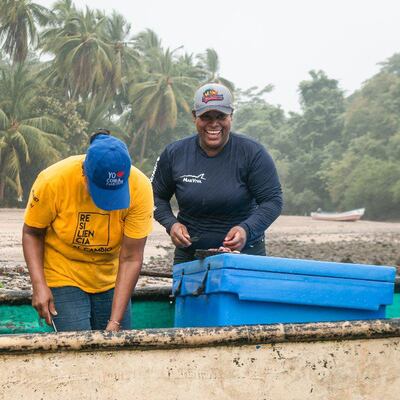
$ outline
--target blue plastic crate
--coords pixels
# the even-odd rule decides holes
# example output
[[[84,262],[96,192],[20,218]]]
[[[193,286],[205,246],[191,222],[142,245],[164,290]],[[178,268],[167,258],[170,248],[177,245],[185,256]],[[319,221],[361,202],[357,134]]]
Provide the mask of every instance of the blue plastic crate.
[[[222,254],[200,260],[174,266],[173,279],[173,292],[176,298],[175,319],[175,327],[212,326],[330,321],[385,318],[385,307],[393,302],[395,267],[327,262],[319,261],[230,254]]]

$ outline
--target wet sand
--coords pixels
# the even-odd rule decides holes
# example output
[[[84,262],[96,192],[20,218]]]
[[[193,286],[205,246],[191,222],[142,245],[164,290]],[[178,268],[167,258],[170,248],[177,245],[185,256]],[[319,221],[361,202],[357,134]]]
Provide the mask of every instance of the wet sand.
[[[363,263],[381,265],[391,265],[400,266],[400,222],[377,222],[362,220],[355,222],[337,222],[315,221],[310,217],[294,216],[281,216],[270,228],[267,233],[267,250],[269,255],[279,257],[300,258],[355,263]],[[0,209],[0,286],[7,289],[30,289],[29,279],[23,256],[21,242],[21,233],[23,221],[23,210],[17,209]],[[145,260],[144,271],[151,272],[170,272],[173,248],[169,237],[162,226],[155,222],[153,232],[148,239],[145,251]],[[170,283],[167,279],[142,278],[139,285],[146,285],[150,283]]]

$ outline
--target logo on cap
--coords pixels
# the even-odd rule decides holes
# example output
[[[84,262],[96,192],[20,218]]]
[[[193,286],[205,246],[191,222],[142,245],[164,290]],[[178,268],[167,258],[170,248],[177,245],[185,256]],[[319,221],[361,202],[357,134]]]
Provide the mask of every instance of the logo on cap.
[[[210,101],[220,101],[224,100],[224,98],[223,94],[218,94],[218,91],[214,89],[208,89],[203,92],[202,101],[202,102],[207,104]]]
[[[124,181],[120,178],[124,175],[124,172],[123,171],[122,171],[115,172],[108,172],[108,177],[106,181],[106,186],[118,186],[123,185]]]

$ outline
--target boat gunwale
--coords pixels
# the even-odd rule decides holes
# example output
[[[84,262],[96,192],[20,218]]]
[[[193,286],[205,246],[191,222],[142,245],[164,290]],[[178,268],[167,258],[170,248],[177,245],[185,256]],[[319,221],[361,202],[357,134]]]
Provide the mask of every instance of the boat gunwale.
[[[172,290],[172,286],[162,285],[158,286],[151,286],[140,288],[136,288],[132,294],[132,300],[167,300],[171,299]],[[32,290],[18,290],[0,289],[0,305],[31,305],[32,295]]]
[[[168,300],[173,301],[174,298],[172,294],[172,286],[152,286],[141,288],[136,288],[132,294],[132,300]],[[0,289],[0,305],[31,305],[32,294],[31,290],[18,290]],[[400,293],[400,275],[396,274],[395,281],[394,289],[396,293]]]
[[[245,325],[237,326],[198,328],[174,328],[133,330],[116,332],[94,331],[35,334],[0,335],[0,354],[5,355],[32,353],[51,353],[65,351],[83,352],[125,350],[152,350],[228,346],[258,345],[291,342],[335,341],[385,338],[400,337],[400,319],[382,319],[378,320],[349,321],[297,324]]]

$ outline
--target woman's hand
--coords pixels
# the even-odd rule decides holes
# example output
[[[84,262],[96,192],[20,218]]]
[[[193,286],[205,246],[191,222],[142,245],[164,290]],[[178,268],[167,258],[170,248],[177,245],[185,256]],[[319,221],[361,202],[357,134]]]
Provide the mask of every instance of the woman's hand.
[[[247,239],[247,235],[245,229],[239,226],[235,226],[230,229],[230,230],[226,236],[223,243],[223,246],[228,248],[232,250],[236,250],[241,251],[244,247],[246,243]]]
[[[192,243],[190,239],[190,236],[186,227],[186,226],[178,222],[177,222],[171,226],[170,235],[172,241],[175,245],[176,246],[180,248],[189,247]]]

